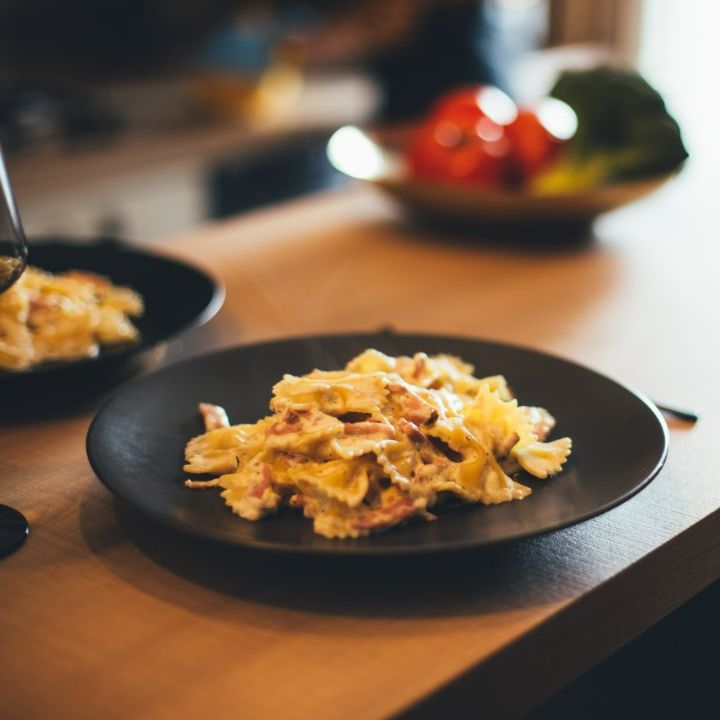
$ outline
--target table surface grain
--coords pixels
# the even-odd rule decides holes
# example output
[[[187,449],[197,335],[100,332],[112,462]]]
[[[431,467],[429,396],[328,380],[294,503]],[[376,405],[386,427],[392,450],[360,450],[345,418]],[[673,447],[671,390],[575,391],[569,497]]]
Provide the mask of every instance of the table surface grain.
[[[681,178],[650,199],[600,221],[593,241],[571,246],[470,241],[405,223],[391,204],[370,189],[360,187],[317,196],[167,239],[159,248],[205,266],[220,277],[228,289],[225,307],[213,322],[168,346],[166,364],[217,347],[304,333],[371,330],[388,323],[403,331],[454,333],[528,345],[577,360],[640,389],[658,401],[692,407],[702,415],[696,427],[672,422],[668,465],[649,487],[617,509],[574,527],[498,549],[436,561],[356,563],[286,561],[202,545],[154,526],[116,503],[87,466],[83,439],[99,398],[49,411],[0,399],[0,499],[25,511],[34,528],[26,547],[0,564],[0,716],[33,718],[378,718],[412,709],[413,716],[437,717],[439,708],[474,707],[492,717],[517,717],[720,577],[720,423],[718,263],[720,252],[712,198]]]

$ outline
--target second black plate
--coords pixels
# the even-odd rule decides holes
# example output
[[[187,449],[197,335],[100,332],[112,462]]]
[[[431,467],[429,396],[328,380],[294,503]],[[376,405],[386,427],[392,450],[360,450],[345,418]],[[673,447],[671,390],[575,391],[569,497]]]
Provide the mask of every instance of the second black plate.
[[[86,378],[88,374],[117,370],[149,349],[209,320],[221,308],[224,292],[219,283],[198,268],[172,258],[155,254],[114,241],[107,240],[81,244],[64,241],[31,242],[29,261],[30,265],[52,272],[60,272],[72,269],[86,270],[109,277],[116,284],[129,286],[141,294],[145,303],[145,316],[132,320],[141,332],[141,340],[135,344],[104,348],[97,357],[69,361],[45,363],[21,372],[0,370],[0,388],[37,382],[41,377],[53,381],[70,376]]]

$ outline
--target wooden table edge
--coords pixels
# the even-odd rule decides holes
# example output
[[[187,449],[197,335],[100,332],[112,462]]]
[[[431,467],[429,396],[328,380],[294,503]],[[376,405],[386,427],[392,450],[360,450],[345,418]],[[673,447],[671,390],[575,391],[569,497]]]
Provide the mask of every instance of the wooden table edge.
[[[549,618],[500,650],[397,713],[398,720],[430,720],[480,706],[496,720],[522,717],[681,606],[720,577],[720,510],[708,515],[578,599],[565,605]],[[526,667],[530,658],[531,670],[518,679],[516,670],[519,656]],[[561,629],[564,636],[564,644],[555,643]],[[663,584],[663,579],[671,580],[671,585]],[[620,605],[618,597],[628,600]]]

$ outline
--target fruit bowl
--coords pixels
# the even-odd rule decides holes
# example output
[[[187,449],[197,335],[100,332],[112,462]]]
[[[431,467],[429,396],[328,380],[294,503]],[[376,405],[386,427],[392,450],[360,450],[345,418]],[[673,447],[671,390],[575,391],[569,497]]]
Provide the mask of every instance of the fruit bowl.
[[[408,169],[407,152],[414,130],[412,126],[374,131],[348,126],[336,130],[329,140],[327,150],[329,160],[336,169],[351,177],[371,183],[400,203],[410,213],[421,218],[472,227],[528,228],[541,227],[587,227],[600,215],[628,204],[649,195],[670,179],[675,173],[666,173],[640,179],[569,191],[537,192],[530,189],[497,187],[413,177]]]

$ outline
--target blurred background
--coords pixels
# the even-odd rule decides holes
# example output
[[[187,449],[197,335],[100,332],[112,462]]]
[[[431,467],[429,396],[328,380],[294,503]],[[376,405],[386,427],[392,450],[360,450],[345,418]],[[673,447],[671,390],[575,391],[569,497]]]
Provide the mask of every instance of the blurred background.
[[[328,166],[324,145],[334,129],[345,124],[377,125],[407,122],[422,115],[434,98],[448,88],[468,82],[491,82],[518,99],[535,98],[548,90],[560,70],[610,61],[638,68],[663,95],[681,126],[692,159],[685,176],[716,154],[717,96],[709,95],[701,68],[720,67],[713,29],[720,18],[720,5],[709,0],[674,3],[658,0],[278,0],[269,3],[222,0],[4,0],[0,4],[0,136],[29,235],[111,235],[145,242],[214,219],[350,182]]]

